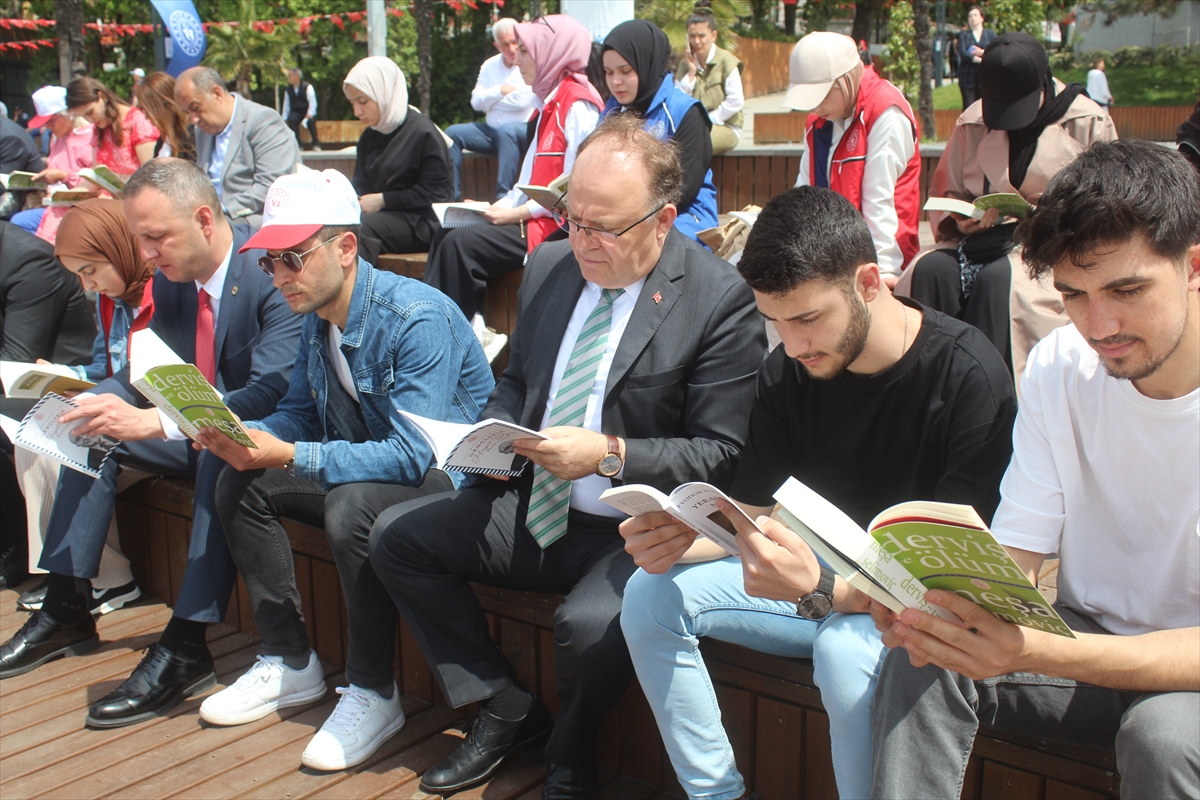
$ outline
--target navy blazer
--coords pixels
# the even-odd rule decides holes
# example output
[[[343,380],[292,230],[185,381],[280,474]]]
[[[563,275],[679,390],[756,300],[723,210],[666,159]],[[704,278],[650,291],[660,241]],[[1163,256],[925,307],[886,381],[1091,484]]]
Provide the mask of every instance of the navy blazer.
[[[648,275],[616,351],[609,374],[602,409],[603,432],[625,438],[627,459],[622,482],[649,484],[667,493],[686,481],[705,481],[728,489],[747,434],[749,412],[755,397],[755,375],[767,351],[765,328],[750,289],[734,268],[673,228],[669,232],[657,265]],[[543,243],[528,259],[519,292],[518,320],[511,339],[509,363],[481,416],[505,419],[535,429],[541,426],[557,355],[568,324],[585,282],[568,242]]]
[[[238,250],[253,232],[245,226],[234,225],[232,252],[223,290],[215,334],[214,350],[217,366],[216,388],[224,394],[225,404],[243,420],[258,420],[270,414],[287,391],[290,375],[300,346],[303,317],[292,312],[267,275],[256,264],[265,251],[255,249],[239,255]],[[175,283],[158,274],[153,287],[155,310],[150,326],[185,362],[194,363],[196,318],[198,309],[198,291],[194,281]],[[103,382],[93,391],[115,393],[133,405],[148,406],[141,393],[132,388],[127,368]]]

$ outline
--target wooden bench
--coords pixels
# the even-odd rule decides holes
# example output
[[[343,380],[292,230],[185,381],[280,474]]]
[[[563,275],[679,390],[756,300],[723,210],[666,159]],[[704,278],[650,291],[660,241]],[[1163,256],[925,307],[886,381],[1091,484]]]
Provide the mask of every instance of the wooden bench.
[[[811,661],[772,656],[717,641],[704,640],[702,648],[739,766],[750,787],[764,798],[836,797],[828,737],[828,724],[813,677]],[[962,797],[974,800],[986,798],[1089,799],[1119,796],[1119,781],[1113,752],[1065,746],[1030,738],[983,730],[976,740]],[[130,559],[137,582],[148,594],[172,603],[178,594],[186,561],[193,489],[187,480],[163,478],[141,482],[120,495],[117,506],[123,549]],[[492,634],[523,682],[541,694],[552,713],[557,711],[553,657],[553,613],[562,599],[555,595],[474,586],[488,617]],[[346,615],[337,572],[324,531],[286,519],[308,634],[319,657],[336,671],[343,669],[348,645]],[[604,782],[618,775],[656,790],[635,796],[648,798],[659,792],[682,795],[643,694],[635,682],[609,718],[599,736],[597,756]],[[401,622],[398,639],[397,682],[402,691],[437,706],[446,704],[410,630]],[[257,634],[245,589],[240,579],[225,622],[247,633]]]

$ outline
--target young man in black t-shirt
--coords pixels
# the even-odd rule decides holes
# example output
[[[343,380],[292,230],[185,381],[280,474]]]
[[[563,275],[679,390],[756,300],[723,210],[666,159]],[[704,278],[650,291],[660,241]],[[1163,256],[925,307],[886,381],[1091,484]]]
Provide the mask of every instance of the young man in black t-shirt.
[[[1016,395],[1003,360],[978,330],[938,312],[894,297],[882,282],[868,226],[847,200],[828,190],[802,186],[776,197],[764,208],[749,237],[738,269],[754,291],[760,312],[774,324],[783,342],[760,367],[748,439],[730,494],[767,533],[740,532],[741,559],[735,559],[665,513],[642,515],[621,524],[627,549],[643,569],[633,575],[625,589],[622,625],[637,672],[687,795],[726,800],[743,796],[745,788],[720,721],[713,688],[696,645],[706,635],[778,655],[810,657],[830,722],[834,768],[841,798],[869,796],[872,758],[871,701],[883,649],[863,597],[823,567],[796,534],[768,518],[775,490],[791,475],[818,491],[863,526],[885,508],[908,499],[968,503],[989,521],[999,501],[999,483],[1010,458]],[[798,600],[831,588],[833,615],[817,619],[798,616]]]

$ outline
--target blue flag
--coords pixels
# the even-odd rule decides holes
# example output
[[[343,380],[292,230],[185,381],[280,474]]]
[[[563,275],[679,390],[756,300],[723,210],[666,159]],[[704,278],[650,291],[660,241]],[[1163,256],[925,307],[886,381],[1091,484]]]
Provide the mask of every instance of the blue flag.
[[[206,37],[200,18],[192,0],[150,0],[165,25],[168,37],[165,41],[166,49],[166,72],[175,78],[186,69],[200,64],[206,50]]]

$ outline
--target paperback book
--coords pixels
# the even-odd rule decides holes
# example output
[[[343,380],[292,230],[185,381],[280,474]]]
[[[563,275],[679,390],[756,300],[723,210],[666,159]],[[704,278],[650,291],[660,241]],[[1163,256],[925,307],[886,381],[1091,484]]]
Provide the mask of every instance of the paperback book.
[[[484,420],[472,425],[441,421],[402,411],[402,415],[412,423],[429,444],[434,454],[436,465],[439,469],[473,474],[520,475],[529,461],[515,452],[513,442],[520,439],[546,439],[550,437],[511,422],[500,420]]]
[[[491,207],[491,204],[480,201],[469,201],[453,203],[432,203],[433,210],[443,228],[449,228],[464,227],[473,225],[490,224],[481,213]]]
[[[3,185],[8,190],[20,190],[18,189],[31,190],[45,187],[34,180],[36,173],[21,171],[14,171],[5,176],[0,176],[3,177]]]
[[[92,167],[80,169],[78,175],[113,195],[117,195],[124,191],[126,180],[110,168],[102,164],[97,164]]]
[[[668,495],[651,486],[638,484],[614,487],[600,494],[600,500],[630,516],[635,516],[658,511],[666,511],[721,547],[731,555],[738,556],[740,552],[737,542],[737,530],[732,520],[717,507],[717,501],[723,500],[733,507],[733,511],[757,530],[758,526],[743,513],[725,493],[710,484],[699,482],[681,484]]]
[[[257,447],[240,421],[224,403],[219,392],[212,386],[196,366],[189,364],[170,364],[149,369],[139,378],[132,381],[132,385],[173,421],[185,435],[192,439],[197,437],[201,429],[214,428],[241,445],[253,449]]]
[[[1013,193],[994,193],[977,198],[974,202],[945,197],[930,197],[924,205],[924,210],[950,212],[981,220],[988,209],[998,208],[1000,217],[1024,218],[1032,207],[1021,195]]]
[[[518,184],[514,187],[547,210],[556,208],[563,213],[569,212],[566,195],[570,177],[570,173],[564,173],[552,181],[546,186]]]
[[[72,401],[51,392],[42,397],[21,422],[12,440],[15,445],[56,460],[70,468],[94,478],[99,477],[101,469],[119,442],[107,436],[89,436],[77,434],[73,431],[86,423],[82,420],[60,423],[58,418],[77,407]]]
[[[16,399],[37,399],[51,392],[61,395],[71,392],[85,391],[95,386],[94,382],[79,378],[73,368],[64,365],[50,364],[36,364],[8,361],[0,361],[0,381],[3,385],[6,397]]]

